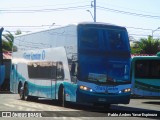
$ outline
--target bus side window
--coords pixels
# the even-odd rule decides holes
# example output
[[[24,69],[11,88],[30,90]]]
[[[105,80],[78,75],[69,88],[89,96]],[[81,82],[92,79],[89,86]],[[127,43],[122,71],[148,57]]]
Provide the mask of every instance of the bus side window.
[[[57,62],[57,79],[64,79],[64,74],[63,63],[61,62]]]

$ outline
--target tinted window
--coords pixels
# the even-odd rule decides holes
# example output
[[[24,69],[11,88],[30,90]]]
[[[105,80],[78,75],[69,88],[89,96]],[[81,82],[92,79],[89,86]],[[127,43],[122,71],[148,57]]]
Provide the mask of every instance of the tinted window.
[[[88,48],[97,48],[98,46],[99,35],[98,34],[98,30],[94,28],[85,28],[81,30],[80,38],[81,46]]]
[[[136,60],[135,69],[135,77],[138,78],[154,78],[152,79],[156,78],[160,78],[160,61],[156,60],[144,60],[146,61],[142,60],[138,60],[137,62]]]
[[[105,39],[104,37],[105,41],[105,45],[112,50],[121,50],[129,48],[125,45],[127,45],[125,41],[125,33],[122,29],[121,31],[119,30],[105,30],[104,34],[105,32]]]
[[[93,27],[80,27],[79,32],[79,37],[80,49],[87,49],[106,50],[119,51],[125,50],[129,51],[129,42],[127,32],[125,29],[115,28],[116,27],[111,28],[105,27],[100,27],[97,26]]]
[[[78,79],[80,80],[87,81],[106,83],[107,79],[105,78],[108,77],[108,76],[113,79],[118,83],[130,81],[130,71],[129,73],[130,67],[130,55],[129,42],[127,33],[126,28],[109,25],[100,25],[96,24],[98,25],[85,25],[79,26],[78,31]],[[109,61],[113,61],[112,60],[117,62],[113,63],[109,63]]]
[[[64,70],[62,62],[57,62],[57,79],[64,79]]]
[[[33,63],[29,63],[28,66],[28,74],[29,78],[38,79],[55,79],[56,77],[56,63],[52,62],[31,62]]]

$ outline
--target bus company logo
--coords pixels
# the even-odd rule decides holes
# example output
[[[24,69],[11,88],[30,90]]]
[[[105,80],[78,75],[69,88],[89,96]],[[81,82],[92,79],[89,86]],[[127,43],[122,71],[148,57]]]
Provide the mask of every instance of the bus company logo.
[[[2,112],[2,117],[12,117],[11,114],[11,112]]]
[[[23,55],[24,58],[30,60],[44,60],[45,58],[45,50],[44,50],[40,53],[34,53],[30,52],[32,53],[26,53],[26,51]]]
[[[103,86],[96,86],[95,89],[99,91],[106,91],[107,89],[107,87]]]
[[[118,88],[114,86],[97,86],[94,88],[98,91],[99,91],[103,92],[107,94],[107,93],[111,92],[115,91],[114,92],[118,91]]]

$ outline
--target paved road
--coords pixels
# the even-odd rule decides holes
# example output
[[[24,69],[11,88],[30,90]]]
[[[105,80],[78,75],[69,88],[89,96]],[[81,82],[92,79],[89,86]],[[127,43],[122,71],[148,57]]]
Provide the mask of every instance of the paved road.
[[[99,119],[113,119],[111,120],[117,119],[115,120],[124,119],[148,119],[148,120],[152,118],[140,117],[107,117],[105,116],[109,113],[113,113],[119,111],[119,112],[124,111],[141,111],[143,112],[151,110],[155,112],[160,112],[160,100],[158,99],[131,99],[131,101],[129,105],[112,105],[110,110],[105,111],[103,107],[98,107],[86,106],[82,105],[70,104],[65,108],[58,105],[56,101],[41,99],[37,101],[24,101],[19,99],[19,95],[15,94],[0,94],[0,111],[16,111],[14,115],[16,116],[17,114],[18,113],[25,116],[25,114],[29,115],[32,114],[31,111],[35,112],[37,115],[42,116],[50,116],[50,118],[48,117],[43,117],[42,119],[52,119],[53,116],[56,119],[71,119],[71,120],[76,118],[77,119],[91,119],[91,118],[96,120]],[[11,118],[16,120],[22,118]],[[42,118],[35,118],[33,119],[38,120]],[[155,117],[154,117],[151,119],[159,119]],[[112,116],[116,116],[116,114],[112,114]],[[26,111],[29,113],[24,113]],[[4,119],[8,119],[10,118],[6,118]],[[28,118],[24,118],[22,119],[26,119]]]

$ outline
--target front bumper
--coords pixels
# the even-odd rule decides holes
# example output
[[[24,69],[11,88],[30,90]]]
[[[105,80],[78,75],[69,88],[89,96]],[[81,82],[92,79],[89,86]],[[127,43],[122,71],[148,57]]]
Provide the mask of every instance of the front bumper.
[[[78,103],[82,103],[87,104],[85,103],[94,104],[105,104],[103,105],[108,104],[129,104],[130,100],[130,93],[120,93],[122,94],[118,93],[114,94],[95,93],[87,91],[85,91],[78,89],[77,91],[77,95],[76,100]]]

